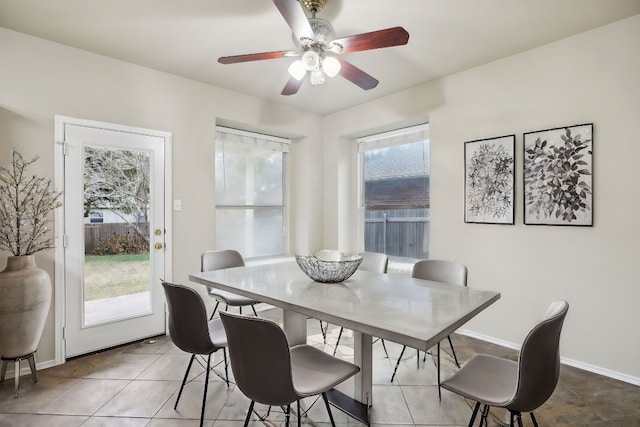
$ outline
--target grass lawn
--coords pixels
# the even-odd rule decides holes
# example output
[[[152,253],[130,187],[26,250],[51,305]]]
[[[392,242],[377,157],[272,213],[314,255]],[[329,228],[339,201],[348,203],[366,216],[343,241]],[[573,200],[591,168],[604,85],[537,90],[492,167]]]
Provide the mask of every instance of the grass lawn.
[[[89,301],[148,291],[149,287],[150,262],[148,253],[129,255],[105,255],[101,256],[91,255],[85,255],[85,301]]]

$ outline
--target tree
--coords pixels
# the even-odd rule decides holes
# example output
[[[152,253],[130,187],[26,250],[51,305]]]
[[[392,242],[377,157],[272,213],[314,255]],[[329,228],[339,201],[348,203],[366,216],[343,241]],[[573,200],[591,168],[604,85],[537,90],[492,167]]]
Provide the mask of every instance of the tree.
[[[92,210],[101,209],[109,210],[117,215],[130,225],[138,236],[149,244],[149,235],[141,230],[140,224],[147,221],[150,207],[150,156],[147,152],[95,147],[85,147],[84,198],[84,216],[87,217]]]

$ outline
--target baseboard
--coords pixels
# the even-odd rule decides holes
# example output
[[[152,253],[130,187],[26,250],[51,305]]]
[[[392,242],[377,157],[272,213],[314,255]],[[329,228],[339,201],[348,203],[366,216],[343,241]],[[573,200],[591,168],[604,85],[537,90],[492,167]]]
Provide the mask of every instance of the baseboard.
[[[38,371],[56,366],[56,363],[54,359],[49,360],[41,362],[36,362],[36,370]],[[26,375],[30,375],[31,371],[28,363],[25,359],[20,365],[20,376]],[[5,379],[15,378],[13,369],[15,365],[15,363],[11,361],[8,362],[8,367]]]
[[[570,366],[597,374],[634,385],[640,386],[640,378],[586,363],[572,359],[561,357],[561,363]],[[520,345],[464,329],[455,331],[459,334],[474,338],[504,347],[516,350],[520,350]]]

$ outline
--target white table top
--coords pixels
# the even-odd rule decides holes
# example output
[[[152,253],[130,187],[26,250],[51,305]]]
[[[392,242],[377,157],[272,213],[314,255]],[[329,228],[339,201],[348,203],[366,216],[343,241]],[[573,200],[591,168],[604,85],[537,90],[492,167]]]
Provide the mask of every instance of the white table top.
[[[341,283],[329,284],[316,282],[307,277],[294,261],[277,263],[247,266],[193,274],[189,276],[190,281],[229,291],[288,310],[360,332],[423,350],[429,349],[500,298],[500,293],[492,291],[482,291],[470,288],[411,278],[401,275],[376,273],[358,270],[347,280]]]

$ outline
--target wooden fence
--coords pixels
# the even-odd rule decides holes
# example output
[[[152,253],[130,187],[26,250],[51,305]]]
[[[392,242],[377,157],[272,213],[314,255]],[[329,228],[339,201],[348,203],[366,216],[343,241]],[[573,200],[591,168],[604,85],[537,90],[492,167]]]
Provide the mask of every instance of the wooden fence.
[[[85,254],[91,254],[100,243],[108,239],[114,234],[121,235],[134,234],[135,232],[134,227],[126,223],[108,223],[106,224],[85,224],[84,230]],[[142,223],[137,226],[147,236],[149,232],[149,223]]]
[[[388,211],[367,211],[364,233],[366,251],[384,253],[393,256],[423,259],[428,258],[429,229],[429,219],[426,215],[424,209],[417,209],[397,210]]]
[[[393,256],[424,259],[428,258],[429,226],[429,220],[420,209],[403,211],[405,216],[399,217],[396,210],[391,214],[380,211],[368,211],[365,221],[365,251],[386,253]],[[108,224],[85,224],[84,232],[85,236],[85,254],[91,254],[101,242],[108,239],[114,234],[125,235],[134,233],[133,227],[125,223],[110,223]],[[139,225],[144,234],[149,234],[149,223],[144,223]]]

